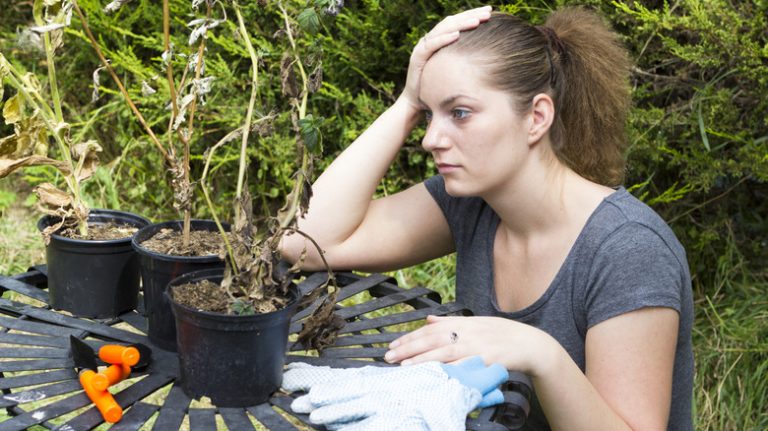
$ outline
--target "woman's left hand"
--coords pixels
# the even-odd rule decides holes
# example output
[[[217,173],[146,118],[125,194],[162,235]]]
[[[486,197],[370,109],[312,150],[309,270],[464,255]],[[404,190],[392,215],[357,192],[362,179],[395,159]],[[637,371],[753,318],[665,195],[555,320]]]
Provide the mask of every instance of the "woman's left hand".
[[[535,375],[542,358],[546,357],[552,342],[557,342],[544,332],[534,327],[507,319],[495,317],[449,317],[427,316],[427,325],[401,337],[391,343],[384,359],[388,362],[400,362],[404,365],[436,360],[445,363],[455,363],[472,356],[480,355],[486,364],[499,363],[507,368]]]

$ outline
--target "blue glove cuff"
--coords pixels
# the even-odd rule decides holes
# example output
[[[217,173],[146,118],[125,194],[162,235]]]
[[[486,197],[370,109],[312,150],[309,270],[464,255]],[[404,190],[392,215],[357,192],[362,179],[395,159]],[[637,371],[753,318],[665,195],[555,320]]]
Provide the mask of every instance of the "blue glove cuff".
[[[456,365],[445,364],[441,364],[442,368],[450,378],[454,378],[467,387],[477,389],[483,395],[484,399],[481,404],[486,402],[485,396],[498,388],[498,386],[508,380],[508,371],[502,366],[498,364],[492,364],[486,367],[480,356],[474,356]],[[497,404],[503,400],[503,396],[500,391],[487,401],[490,403]],[[501,401],[495,402],[501,396]]]
[[[484,395],[481,401],[477,407],[480,408],[484,408],[500,404],[504,402],[504,396],[502,392],[498,387]]]

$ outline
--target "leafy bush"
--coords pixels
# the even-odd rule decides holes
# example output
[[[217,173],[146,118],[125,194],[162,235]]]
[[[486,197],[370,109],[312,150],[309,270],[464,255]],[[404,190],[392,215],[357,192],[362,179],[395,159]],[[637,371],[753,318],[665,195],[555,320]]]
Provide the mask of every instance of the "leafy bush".
[[[635,104],[629,126],[631,141],[627,186],[667,218],[687,248],[697,287],[710,286],[723,271],[763,273],[768,261],[768,202],[768,98],[768,37],[765,32],[768,4],[764,2],[692,1],[666,2],[552,2],[542,8],[516,3],[496,7],[541,23],[549,10],[561,4],[580,4],[599,9],[622,35],[637,64],[632,77]],[[409,53],[416,40],[444,15],[482,3],[478,1],[437,0],[347,1],[337,18],[317,21],[318,34],[304,33],[299,42],[306,49],[317,54],[317,66],[322,66],[323,85],[310,104],[309,113],[320,119],[326,164],[355,138],[394,100],[402,87]],[[166,175],[138,125],[105,76],[101,80],[101,98],[91,102],[92,76],[99,63],[76,22],[69,30],[59,66],[65,105],[104,146],[104,161],[119,159],[112,175],[118,199],[109,198],[157,219],[174,216]],[[123,77],[141,109],[157,124],[165,123],[170,115],[160,94],[142,95],[143,83],[158,89],[165,85],[161,67],[162,27],[157,3],[136,0],[112,16],[102,12],[103,2],[92,0],[79,1],[108,58]],[[216,78],[205,109],[197,118],[205,134],[194,141],[193,154],[199,154],[239,124],[247,98],[249,65],[246,52],[235,39],[235,24],[231,19],[211,32],[206,57],[207,74]],[[286,114],[277,114],[271,133],[251,142],[250,190],[262,206],[277,207],[289,186],[295,149],[291,120]],[[264,67],[257,115],[289,112],[280,91],[279,15],[252,2],[243,8]],[[436,172],[419,145],[423,130],[416,130],[378,191],[390,194]],[[17,31],[31,20],[31,7],[14,3],[12,19],[2,21],[0,48],[12,58],[42,62],[43,58]],[[235,168],[236,149],[234,145],[221,151],[212,167],[215,198],[224,203],[234,193],[228,172]],[[173,45],[186,46],[189,33],[184,20],[189,1],[171,1]],[[744,265],[722,269],[727,240],[734,243]],[[316,3],[296,0],[284,2],[296,16]],[[193,160],[193,178],[200,177],[202,159]],[[205,216],[206,209],[198,205],[196,216]],[[46,80],[43,67],[37,70],[41,80]]]

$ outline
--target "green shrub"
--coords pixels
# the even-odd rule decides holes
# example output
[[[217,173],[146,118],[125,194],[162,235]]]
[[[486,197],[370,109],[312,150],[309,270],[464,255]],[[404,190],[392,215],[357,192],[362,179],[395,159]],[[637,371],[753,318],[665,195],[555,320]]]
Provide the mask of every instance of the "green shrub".
[[[637,64],[632,76],[634,106],[629,126],[630,140],[627,187],[664,215],[685,245],[698,288],[713,284],[726,247],[726,238],[732,238],[743,261],[742,271],[764,274],[768,258],[768,203],[768,97],[768,37],[765,32],[768,4],[764,2],[698,1],[665,2],[553,2],[535,6],[517,2],[499,7],[540,24],[550,9],[562,4],[581,4],[598,9],[622,35]],[[321,128],[324,139],[323,166],[351,142],[396,98],[402,87],[410,51],[416,40],[444,15],[482,3],[478,1],[435,0],[348,1],[336,19],[323,19],[318,35],[305,34],[299,39],[304,49],[321,59],[324,82],[308,108],[313,117],[324,117]],[[66,106],[104,145],[104,162],[121,159],[113,171],[114,193],[108,202],[136,208],[153,218],[172,218],[171,195],[161,161],[106,76],[101,76],[101,99],[91,102],[93,70],[99,65],[77,22],[68,31],[59,71]],[[142,81],[161,91],[165,84],[160,57],[162,46],[161,15],[155,2],[134,1],[112,16],[101,12],[102,2],[95,0],[79,1],[107,54],[147,118],[162,128],[170,115],[160,94],[141,95]],[[209,75],[217,78],[205,108],[199,112],[198,123],[206,133],[193,141],[193,179],[201,174],[203,150],[240,124],[247,97],[249,63],[245,52],[234,36],[235,25],[230,21],[212,30],[205,59]],[[266,207],[279,206],[293,174],[294,139],[289,116],[278,113],[269,136],[251,140],[249,177],[252,194]],[[288,112],[280,92],[279,60],[282,52],[277,36],[281,17],[251,1],[243,10],[264,64],[257,115]],[[419,147],[423,130],[415,130],[378,192],[393,193],[435,173],[431,160]],[[0,24],[0,49],[21,61],[40,64],[43,58],[31,48],[20,48],[18,31],[30,20],[31,7],[14,3],[12,17]],[[234,146],[220,152],[214,165],[212,182],[218,204],[227,201],[233,192],[232,175],[236,153]],[[189,1],[171,1],[173,44],[186,47]],[[285,2],[296,16],[311,2],[297,0]],[[204,217],[207,210],[198,204],[195,215]],[[36,70],[42,80],[46,79],[43,68]]]

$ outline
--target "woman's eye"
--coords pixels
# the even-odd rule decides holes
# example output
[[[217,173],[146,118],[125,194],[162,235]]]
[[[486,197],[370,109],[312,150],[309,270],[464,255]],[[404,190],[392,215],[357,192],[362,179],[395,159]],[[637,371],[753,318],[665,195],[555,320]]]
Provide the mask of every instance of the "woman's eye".
[[[469,116],[470,112],[468,110],[460,109],[453,109],[452,112],[453,119],[460,120],[464,119]]]
[[[432,112],[430,111],[424,110],[426,111],[423,111],[425,121],[428,122],[430,122],[432,119]]]

